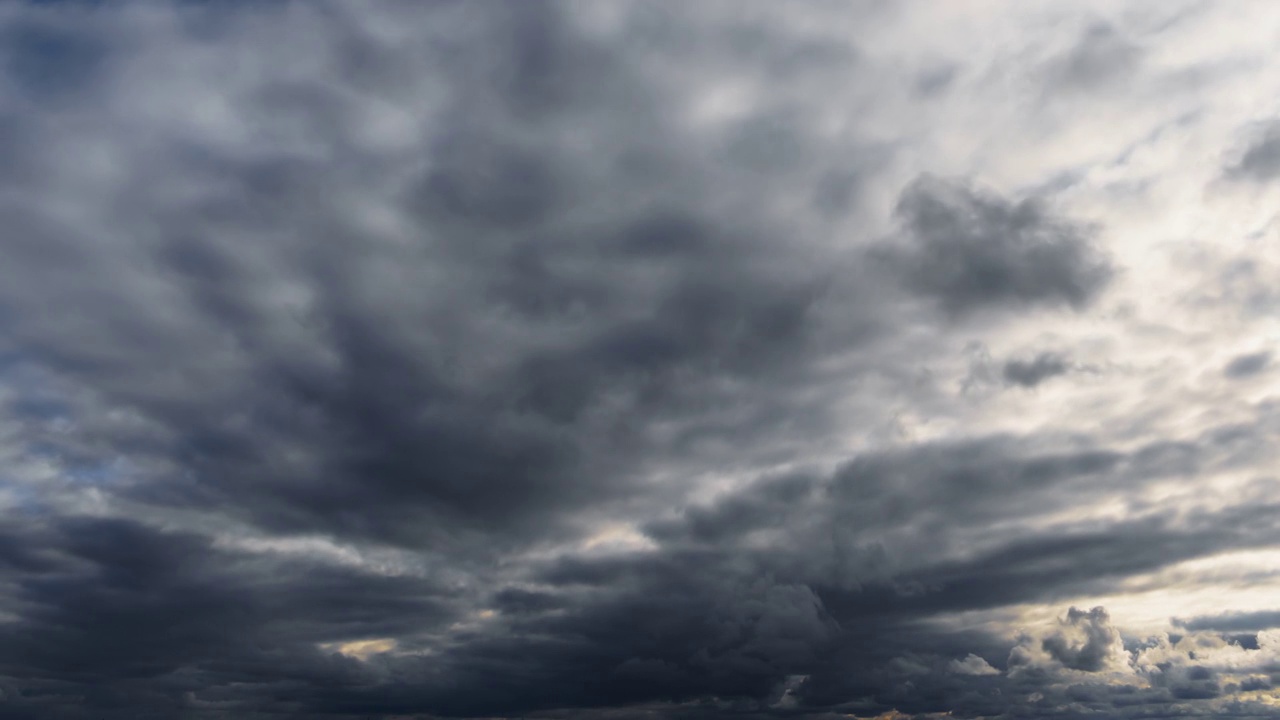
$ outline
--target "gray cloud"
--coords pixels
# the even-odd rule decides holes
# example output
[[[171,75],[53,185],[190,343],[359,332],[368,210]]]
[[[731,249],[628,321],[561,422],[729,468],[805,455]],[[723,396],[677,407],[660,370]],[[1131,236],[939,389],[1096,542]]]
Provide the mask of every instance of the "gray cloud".
[[[336,75],[307,78],[305,87],[255,86],[231,130],[312,134],[317,151],[273,141],[270,154],[246,159],[212,146],[193,150],[192,125],[165,126],[128,157],[129,177],[95,196],[107,242],[95,245],[37,196],[9,198],[13,233],[3,305],[13,318],[4,335],[33,365],[52,371],[78,430],[57,440],[62,455],[129,443],[160,473],[182,473],[191,483],[141,482],[121,491],[133,501],[161,506],[221,507],[253,524],[283,532],[323,531],[415,546],[468,532],[538,533],[577,507],[628,494],[621,481],[649,456],[682,453],[674,443],[748,437],[753,409],[792,403],[785,387],[804,382],[817,342],[870,323],[872,307],[843,311],[836,327],[816,312],[838,259],[817,247],[808,259],[777,242],[767,219],[713,211],[713,193],[689,191],[705,172],[681,127],[635,99],[661,91],[633,75],[614,52],[574,32],[552,4],[511,13],[478,14],[472,41],[513,38],[512,58],[446,53],[431,42],[392,52],[321,12],[303,13],[324,40],[321,60],[339,65]],[[415,91],[430,97],[442,81],[458,96],[427,122],[433,131],[407,153],[361,144],[349,92],[386,83],[388,102]],[[606,153],[580,149],[555,128],[570,117],[599,133]],[[67,183],[60,159],[50,151],[36,185]],[[407,21],[452,23],[459,9],[441,7]],[[367,227],[369,213],[397,216],[395,231]],[[649,429],[661,422],[685,427],[674,439],[657,439]],[[403,75],[420,62],[438,69],[431,81]],[[112,419],[127,407],[130,423]],[[54,315],[22,312],[38,305]],[[469,106],[485,107],[477,122]]]
[[[925,176],[904,189],[895,211],[907,234],[903,244],[883,247],[881,252],[911,290],[934,299],[942,311],[958,317],[982,310],[1063,306],[1083,309],[1105,288],[1113,273],[1110,263],[1092,243],[1092,230],[1084,225],[1053,217],[1034,200],[1014,202],[965,185]]]
[[[1067,668],[1089,672],[1096,672],[1106,668],[1117,647],[1122,644],[1119,633],[1112,625],[1104,608],[1098,607],[1086,611],[1071,607],[1064,622],[1066,629],[1080,633],[1083,638],[1071,638],[1064,632],[1055,633],[1042,641],[1042,647],[1054,659]]]
[[[1225,365],[1223,369],[1223,375],[1231,380],[1256,375],[1268,367],[1272,356],[1267,350],[1239,355]]]
[[[0,465],[0,716],[19,718],[495,717],[748,718],[950,713],[957,717],[1072,717],[1213,711],[1268,682],[1266,613],[1177,621],[1188,642],[1146,639],[1126,649],[1105,611],[1070,611],[1049,633],[1020,635],[987,620],[1020,605],[1062,606],[1181,561],[1274,545],[1274,483],[1263,478],[1232,488],[1249,502],[1176,506],[1151,499],[1155,485],[1270,466],[1277,409],[1264,401],[1173,430],[1111,432],[1157,414],[1144,404],[1084,428],[1064,421],[1097,400],[1073,396],[1050,411],[1065,422],[1011,433],[1004,401],[1037,412],[1035,392],[952,397],[958,347],[1073,347],[983,361],[983,383],[1033,387],[1080,367],[1067,311],[1091,309],[1120,282],[1102,226],[1077,219],[1088,202],[1049,207],[1031,188],[1049,186],[993,160],[959,163],[1002,179],[1002,194],[928,173],[955,170],[952,161],[895,104],[927,101],[969,133],[952,104],[988,93],[968,57],[886,58],[881,30],[920,22],[895,3],[702,3],[686,8],[537,1],[506,6],[457,3],[14,4],[0,10]],[[1081,89],[1145,69],[1135,39],[1098,25],[1061,58],[1057,81]],[[1188,649],[1231,644],[1257,667],[1246,679]],[[1123,665],[1138,684],[1108,684],[1100,674]],[[1085,338],[1107,353],[1125,337]]]
[[[1280,175],[1280,126],[1270,126],[1255,134],[1237,160],[1227,164],[1224,170],[1224,176],[1229,179],[1262,182],[1269,181]]]
[[[0,295],[7,417],[23,421],[8,443],[57,467],[57,481],[23,498],[30,511],[50,517],[50,535],[10,523],[6,681],[45,693],[24,712],[112,715],[139,704],[158,712],[333,714],[508,711],[627,703],[708,693],[749,696],[811,659],[834,627],[808,586],[723,575],[725,585],[673,586],[666,602],[647,602],[648,583],[599,599],[504,587],[510,553],[577,540],[624,507],[678,503],[684,490],[638,483],[653,470],[689,472],[751,461],[737,447],[789,416],[799,439],[823,426],[823,408],[804,398],[823,359],[867,344],[895,301],[840,305],[863,294],[842,250],[752,204],[760,189],[727,178],[793,161],[797,183],[818,186],[858,165],[812,169],[800,119],[785,108],[762,108],[712,148],[681,122],[679,88],[645,76],[637,65],[660,61],[648,44],[693,54],[666,17],[638,7],[611,41],[592,38],[553,2],[511,9],[388,6],[363,16],[335,6],[224,11],[139,6],[134,15],[24,9],[63,35],[19,52],[25,106],[7,110],[5,131],[30,140],[4,180],[7,256]],[[751,41],[718,48],[769,78],[796,46],[784,36],[755,28]],[[241,44],[242,76],[200,65],[201,35]],[[137,44],[92,67],[53,45],[101,36],[104,47]],[[392,637],[399,656],[359,660],[322,648]],[[491,597],[513,639],[462,629]],[[108,147],[114,178],[86,174],[74,147]],[[367,567],[369,554],[409,553],[409,570],[388,576]],[[106,497],[108,521],[81,521],[84,492]],[[424,35],[396,45],[378,38],[389,24],[424,28]],[[215,539],[245,536],[264,546],[258,553],[221,547]],[[225,117],[190,115],[188,102],[225,103]],[[318,542],[329,551],[296,551],[292,570],[277,548]],[[279,42],[295,51],[288,72],[272,56]],[[588,695],[571,679],[607,673]],[[845,60],[820,53],[820,71],[837,71]],[[679,651],[687,637],[707,641],[703,654]],[[108,122],[51,124],[53,113]],[[505,661],[522,653],[546,669]]]
[[[1224,631],[1258,630],[1275,627],[1280,627],[1280,611],[1259,611],[1257,612],[1234,612],[1208,616],[1202,616],[1184,619],[1174,618],[1172,622],[1175,626],[1191,631],[1213,630]]]
[[[1067,357],[1060,353],[1046,351],[1027,359],[1012,358],[1005,361],[1001,368],[1001,375],[1006,383],[1028,388],[1036,386],[1052,378],[1068,373],[1072,367]]]
[[[1142,59],[1143,53],[1116,28],[1106,23],[1094,23],[1087,27],[1071,50],[1052,60],[1046,70],[1054,89],[1080,90],[1118,83],[1133,72]]]

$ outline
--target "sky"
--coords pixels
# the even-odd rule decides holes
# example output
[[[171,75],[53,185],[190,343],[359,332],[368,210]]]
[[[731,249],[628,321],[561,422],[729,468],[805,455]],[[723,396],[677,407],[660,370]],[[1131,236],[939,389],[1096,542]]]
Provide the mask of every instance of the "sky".
[[[1280,398],[1280,64],[1280,6],[1270,0],[494,1],[10,2],[0,13],[0,719],[524,718],[590,720],[1280,717]]]

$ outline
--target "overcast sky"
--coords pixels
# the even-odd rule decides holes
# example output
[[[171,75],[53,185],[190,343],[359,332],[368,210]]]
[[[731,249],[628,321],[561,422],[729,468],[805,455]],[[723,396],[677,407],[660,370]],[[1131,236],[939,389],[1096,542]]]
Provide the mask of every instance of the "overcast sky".
[[[0,4],[0,718],[22,720],[513,717],[589,720],[1280,717],[1280,351],[1280,6],[1271,0],[552,2],[16,1]]]

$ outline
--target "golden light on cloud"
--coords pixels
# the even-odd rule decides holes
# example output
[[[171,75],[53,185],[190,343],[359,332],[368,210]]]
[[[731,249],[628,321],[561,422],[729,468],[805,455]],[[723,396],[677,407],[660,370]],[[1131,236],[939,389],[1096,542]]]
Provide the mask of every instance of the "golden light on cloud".
[[[654,549],[654,543],[635,529],[632,525],[624,523],[611,523],[602,527],[594,534],[582,541],[581,548],[586,551],[632,551]]]
[[[397,641],[392,638],[378,638],[338,643],[324,643],[319,646],[329,652],[334,652],[363,661],[367,661],[371,657],[375,655],[394,651],[398,645]]]

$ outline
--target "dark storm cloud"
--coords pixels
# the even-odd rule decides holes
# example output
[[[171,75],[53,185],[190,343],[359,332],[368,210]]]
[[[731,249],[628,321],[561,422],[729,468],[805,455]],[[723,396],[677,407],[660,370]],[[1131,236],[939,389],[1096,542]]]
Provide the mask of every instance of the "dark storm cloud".
[[[660,699],[686,700],[711,696],[734,697],[763,704],[781,679],[799,669],[813,666],[841,631],[808,587],[749,577],[692,559],[675,557],[621,574],[612,585],[578,596],[570,590],[564,601],[572,611],[515,617],[503,630],[439,658],[443,675],[416,690],[433,697],[428,706],[458,714],[509,714],[536,708],[589,705],[611,706]]]
[[[901,275],[905,286],[935,300],[941,311],[957,317],[984,310],[1063,306],[1079,310],[1089,305],[1106,286],[1114,272],[1109,262],[1094,243],[1092,227],[1054,217],[1034,199],[1013,202],[967,185],[926,176],[905,188],[895,209],[906,235],[900,242],[880,248],[883,256]]]
[[[997,715],[1042,689],[1057,707],[1121,708],[1119,694],[1085,683],[1054,691],[1060,666],[1093,672],[1109,625],[1071,610],[1062,633],[1033,644],[1059,665],[1026,664],[1010,679],[1010,639],[930,624],[937,616],[1075,596],[1172,562],[1275,541],[1274,506],[1263,502],[1218,513],[1153,511],[1127,520],[1043,519],[1052,510],[1102,499],[1107,489],[1245,464],[1271,437],[1265,421],[1113,450],[1100,438],[1023,435],[897,444],[848,457],[834,471],[795,469],[880,420],[832,409],[848,382],[889,378],[924,352],[894,345],[911,334],[945,347],[957,322],[977,314],[1091,306],[1115,274],[1091,226],[965,184],[922,176],[899,193],[893,241],[847,236],[892,152],[817,136],[818,114],[790,92],[871,83],[858,52],[724,3],[678,16],[655,4],[624,5],[616,28],[581,6],[524,1],[509,5],[439,3],[132,6],[112,13],[77,4],[6,11],[0,114],[0,218],[0,420],[9,514],[0,524],[0,711],[5,717],[381,717],[401,715],[760,717],[893,711]],[[708,89],[743,79],[769,89],[721,119],[693,119]],[[1004,382],[1030,387],[1068,370],[1067,356],[1045,353],[999,366]],[[1069,67],[1084,83],[1117,56],[1107,37],[1089,40]],[[1218,678],[1187,670],[1151,701],[1210,696]],[[595,533],[625,520],[640,534],[622,549],[594,550]],[[952,74],[936,70],[918,89],[942,96]]]
[[[25,590],[18,597],[30,604],[27,643],[8,643],[28,659],[5,666],[6,675],[61,678],[70,694],[108,680],[75,676],[73,658],[95,673],[94,652],[114,652],[120,669],[138,663],[140,688],[164,703],[179,702],[178,687],[260,708],[282,703],[300,713],[391,714],[427,710],[468,715],[514,714],[538,708],[639,703],[656,699],[741,698],[745,708],[767,712],[772,687],[790,675],[812,675],[795,695],[815,707],[872,694],[870,709],[992,709],[999,678],[955,675],[950,664],[979,652],[1000,669],[1006,650],[994,638],[910,629],[932,614],[1065,596],[1111,574],[1125,574],[1261,538],[1255,531],[1275,513],[1268,506],[1228,523],[1239,534],[1225,537],[1191,523],[1182,529],[1148,522],[1102,534],[1069,530],[1016,540],[976,558],[921,565],[875,545],[886,527],[916,525],[933,507],[911,495],[954,488],[954,516],[981,525],[986,514],[963,510],[966,496],[975,512],[996,498],[1048,488],[1081,493],[1080,479],[1109,476],[1127,462],[1114,454],[1008,456],[1017,447],[996,441],[984,447],[918,448],[907,454],[858,460],[827,482],[786,475],[724,500],[714,511],[688,512],[688,535],[665,530],[659,551],[597,560],[561,559],[524,587],[505,587],[482,605],[498,609],[497,626],[421,658],[379,659],[366,665],[317,653],[309,643],[383,636],[411,637],[460,615],[448,591],[412,580],[326,573],[314,566],[285,569],[212,550],[199,537],[157,533],[131,523],[80,524],[53,537],[6,544],[23,585],[41,586],[35,573],[63,579],[61,596]],[[105,635],[74,612],[106,597],[122,634],[153,619],[175,629],[174,635],[119,656],[117,635]],[[187,683],[151,680],[178,664],[201,672]],[[90,564],[62,566],[22,547],[48,547],[52,556],[84,557]],[[761,546],[751,533],[786,526],[786,542]],[[52,655],[34,650],[54,637],[63,647]],[[234,638],[204,629],[236,626]],[[286,662],[295,672],[272,671],[271,662]],[[1075,654],[1092,658],[1087,640]],[[183,623],[164,619],[181,608]],[[907,476],[918,484],[889,482]],[[925,534],[924,543],[947,542]]]
[[[841,311],[834,326],[817,315],[840,257],[804,235],[786,239],[772,218],[714,210],[714,166],[697,163],[701,150],[660,103],[662,91],[627,66],[625,52],[577,34],[554,4],[531,4],[511,13],[440,5],[404,21],[470,27],[466,46],[507,45],[512,56],[448,50],[448,42],[381,48],[355,24],[334,23],[328,11],[300,14],[322,38],[334,74],[243,90],[234,123],[274,139],[258,157],[207,146],[187,123],[137,140],[147,151],[123,151],[121,182],[87,199],[101,227],[72,227],[40,198],[72,180],[54,149],[36,160],[37,182],[9,196],[4,341],[26,364],[54,375],[50,389],[76,419],[77,432],[54,439],[54,455],[104,454],[89,448],[135,448],[159,472],[187,479],[133,483],[120,491],[135,501],[161,506],[218,507],[262,527],[287,532],[319,531],[412,545],[469,532],[518,535],[543,532],[583,505],[628,494],[624,482],[650,457],[674,457],[728,438],[744,442],[788,406],[798,421],[817,410],[794,407],[788,388],[806,381],[817,343],[858,336],[875,321],[871,305]],[[396,102],[412,90],[446,97],[420,153],[386,152],[360,139],[352,95],[370,87]],[[399,227],[369,227],[377,213],[398,215]],[[21,118],[36,135],[52,133],[36,117]],[[683,428],[669,439],[652,431],[660,423]],[[430,82],[413,68],[434,67]]]
[[[784,166],[835,214],[847,208],[860,170],[856,155],[814,170],[796,111],[765,106],[710,145],[682,124],[675,92],[643,74],[655,47],[705,54],[659,13],[638,8],[627,31],[607,43],[579,32],[557,4],[528,3],[517,7],[391,6],[364,19],[335,6],[260,6],[242,13],[136,6],[135,15],[25,9],[38,23],[60,23],[57,37],[19,48],[23,105],[5,105],[5,136],[23,151],[4,181],[5,262],[0,270],[0,352],[5,352],[6,416],[26,419],[14,439],[19,452],[58,466],[57,478],[23,499],[49,528],[6,523],[6,622],[0,671],[24,698],[13,712],[111,717],[142,707],[154,714],[472,712],[621,703],[713,693],[754,696],[812,658],[835,627],[807,585],[763,582],[690,564],[691,585],[638,582],[608,597],[568,598],[511,588],[492,597],[514,639],[469,629],[465,604],[486,602],[485,575],[509,572],[497,559],[524,544],[572,539],[615,502],[663,503],[662,493],[635,482],[653,462],[691,470],[750,462],[749,446],[786,415],[800,439],[822,411],[796,391],[813,385],[822,356],[864,344],[893,309],[859,294],[845,252],[753,200]],[[417,552],[431,580],[334,567],[312,557],[227,550],[209,535],[320,540]],[[845,60],[815,48],[803,58],[779,31],[761,29],[714,51],[756,73],[840,70]],[[356,662],[319,646],[394,637],[404,657]],[[241,75],[202,74],[202,41],[235,39]],[[137,42],[91,68],[74,53],[76,37]],[[394,46],[375,39],[387,22],[424,28],[422,36]],[[104,497],[105,512],[138,519],[82,519],[85,496]],[[408,129],[375,130],[405,107],[418,114]],[[662,645],[684,637],[706,642],[704,657]],[[188,102],[223,103],[226,115],[189,115]],[[288,73],[270,55],[277,43],[294,49]],[[89,147],[106,153],[95,171],[80,162]]]
[[[1042,352],[1028,359],[1013,358],[1005,361],[1001,369],[1001,375],[1006,383],[1028,388],[1036,386],[1054,377],[1065,374],[1072,369],[1069,360],[1064,354],[1053,352]]]
[[[1255,375],[1267,368],[1271,359],[1271,353],[1267,351],[1261,351],[1239,355],[1234,358],[1223,367],[1223,375],[1231,380]]]
[[[462,692],[470,704],[453,711],[485,714],[510,712],[522,700],[550,707],[578,696],[583,685],[596,689],[589,702],[612,704],[666,696],[680,699],[733,694],[764,705],[768,690],[789,675],[807,675],[794,695],[813,708],[869,695],[868,715],[894,708],[921,712],[963,708],[989,713],[1008,701],[991,692],[1005,680],[955,673],[952,666],[979,652],[1001,670],[1009,648],[993,638],[918,629],[919,620],[939,614],[1056,599],[1108,586],[1109,580],[1234,547],[1271,542],[1264,530],[1272,506],[1241,513],[1219,529],[1216,516],[1164,517],[1094,531],[1085,524],[1011,539],[973,557],[928,561],[917,548],[955,543],[968,523],[980,527],[988,515],[1009,517],[1011,506],[991,507],[1010,494],[1022,496],[1012,506],[1052,505],[1037,489],[1086,494],[1092,476],[1109,483],[1126,476],[1126,459],[1102,454],[1025,458],[1002,456],[999,442],[983,448],[916,448],[909,455],[862,459],[829,479],[792,475],[769,478],[710,507],[687,510],[682,518],[651,525],[649,534],[663,544],[655,551],[596,559],[560,559],[531,579],[540,590],[506,588],[495,598],[510,622],[500,638],[458,649],[453,661],[459,668],[488,667],[493,671],[449,681],[470,687],[491,676],[508,677],[487,696]],[[1043,648],[1065,668],[1097,672],[1118,648],[1119,634],[1101,611],[1068,611],[1063,632],[1044,639]],[[929,503],[911,501],[911,474],[919,474],[920,492],[956,492]],[[503,664],[515,656],[533,662],[539,673],[519,676]],[[921,544],[893,547],[892,528],[911,528]],[[1101,707],[1111,703],[1113,693],[1102,688],[1096,698]],[[939,503],[952,511],[944,518],[932,514]],[[1025,693],[1039,688],[1027,675]]]
[[[286,563],[269,556],[222,550],[195,534],[158,531],[128,520],[71,518],[44,525],[10,523],[10,531],[31,551],[0,566],[0,580],[8,590],[4,609],[23,618],[0,629],[0,675],[28,690],[6,700],[6,713],[54,716],[63,709],[75,716],[75,706],[96,717],[131,717],[139,711],[158,717],[182,711],[185,692],[220,694],[218,688],[240,683],[249,686],[294,686],[296,692],[327,685],[356,686],[376,681],[370,670],[351,659],[322,652],[315,643],[430,632],[458,616],[449,589],[426,580],[339,569],[302,558]],[[269,710],[269,701],[250,710]]]

